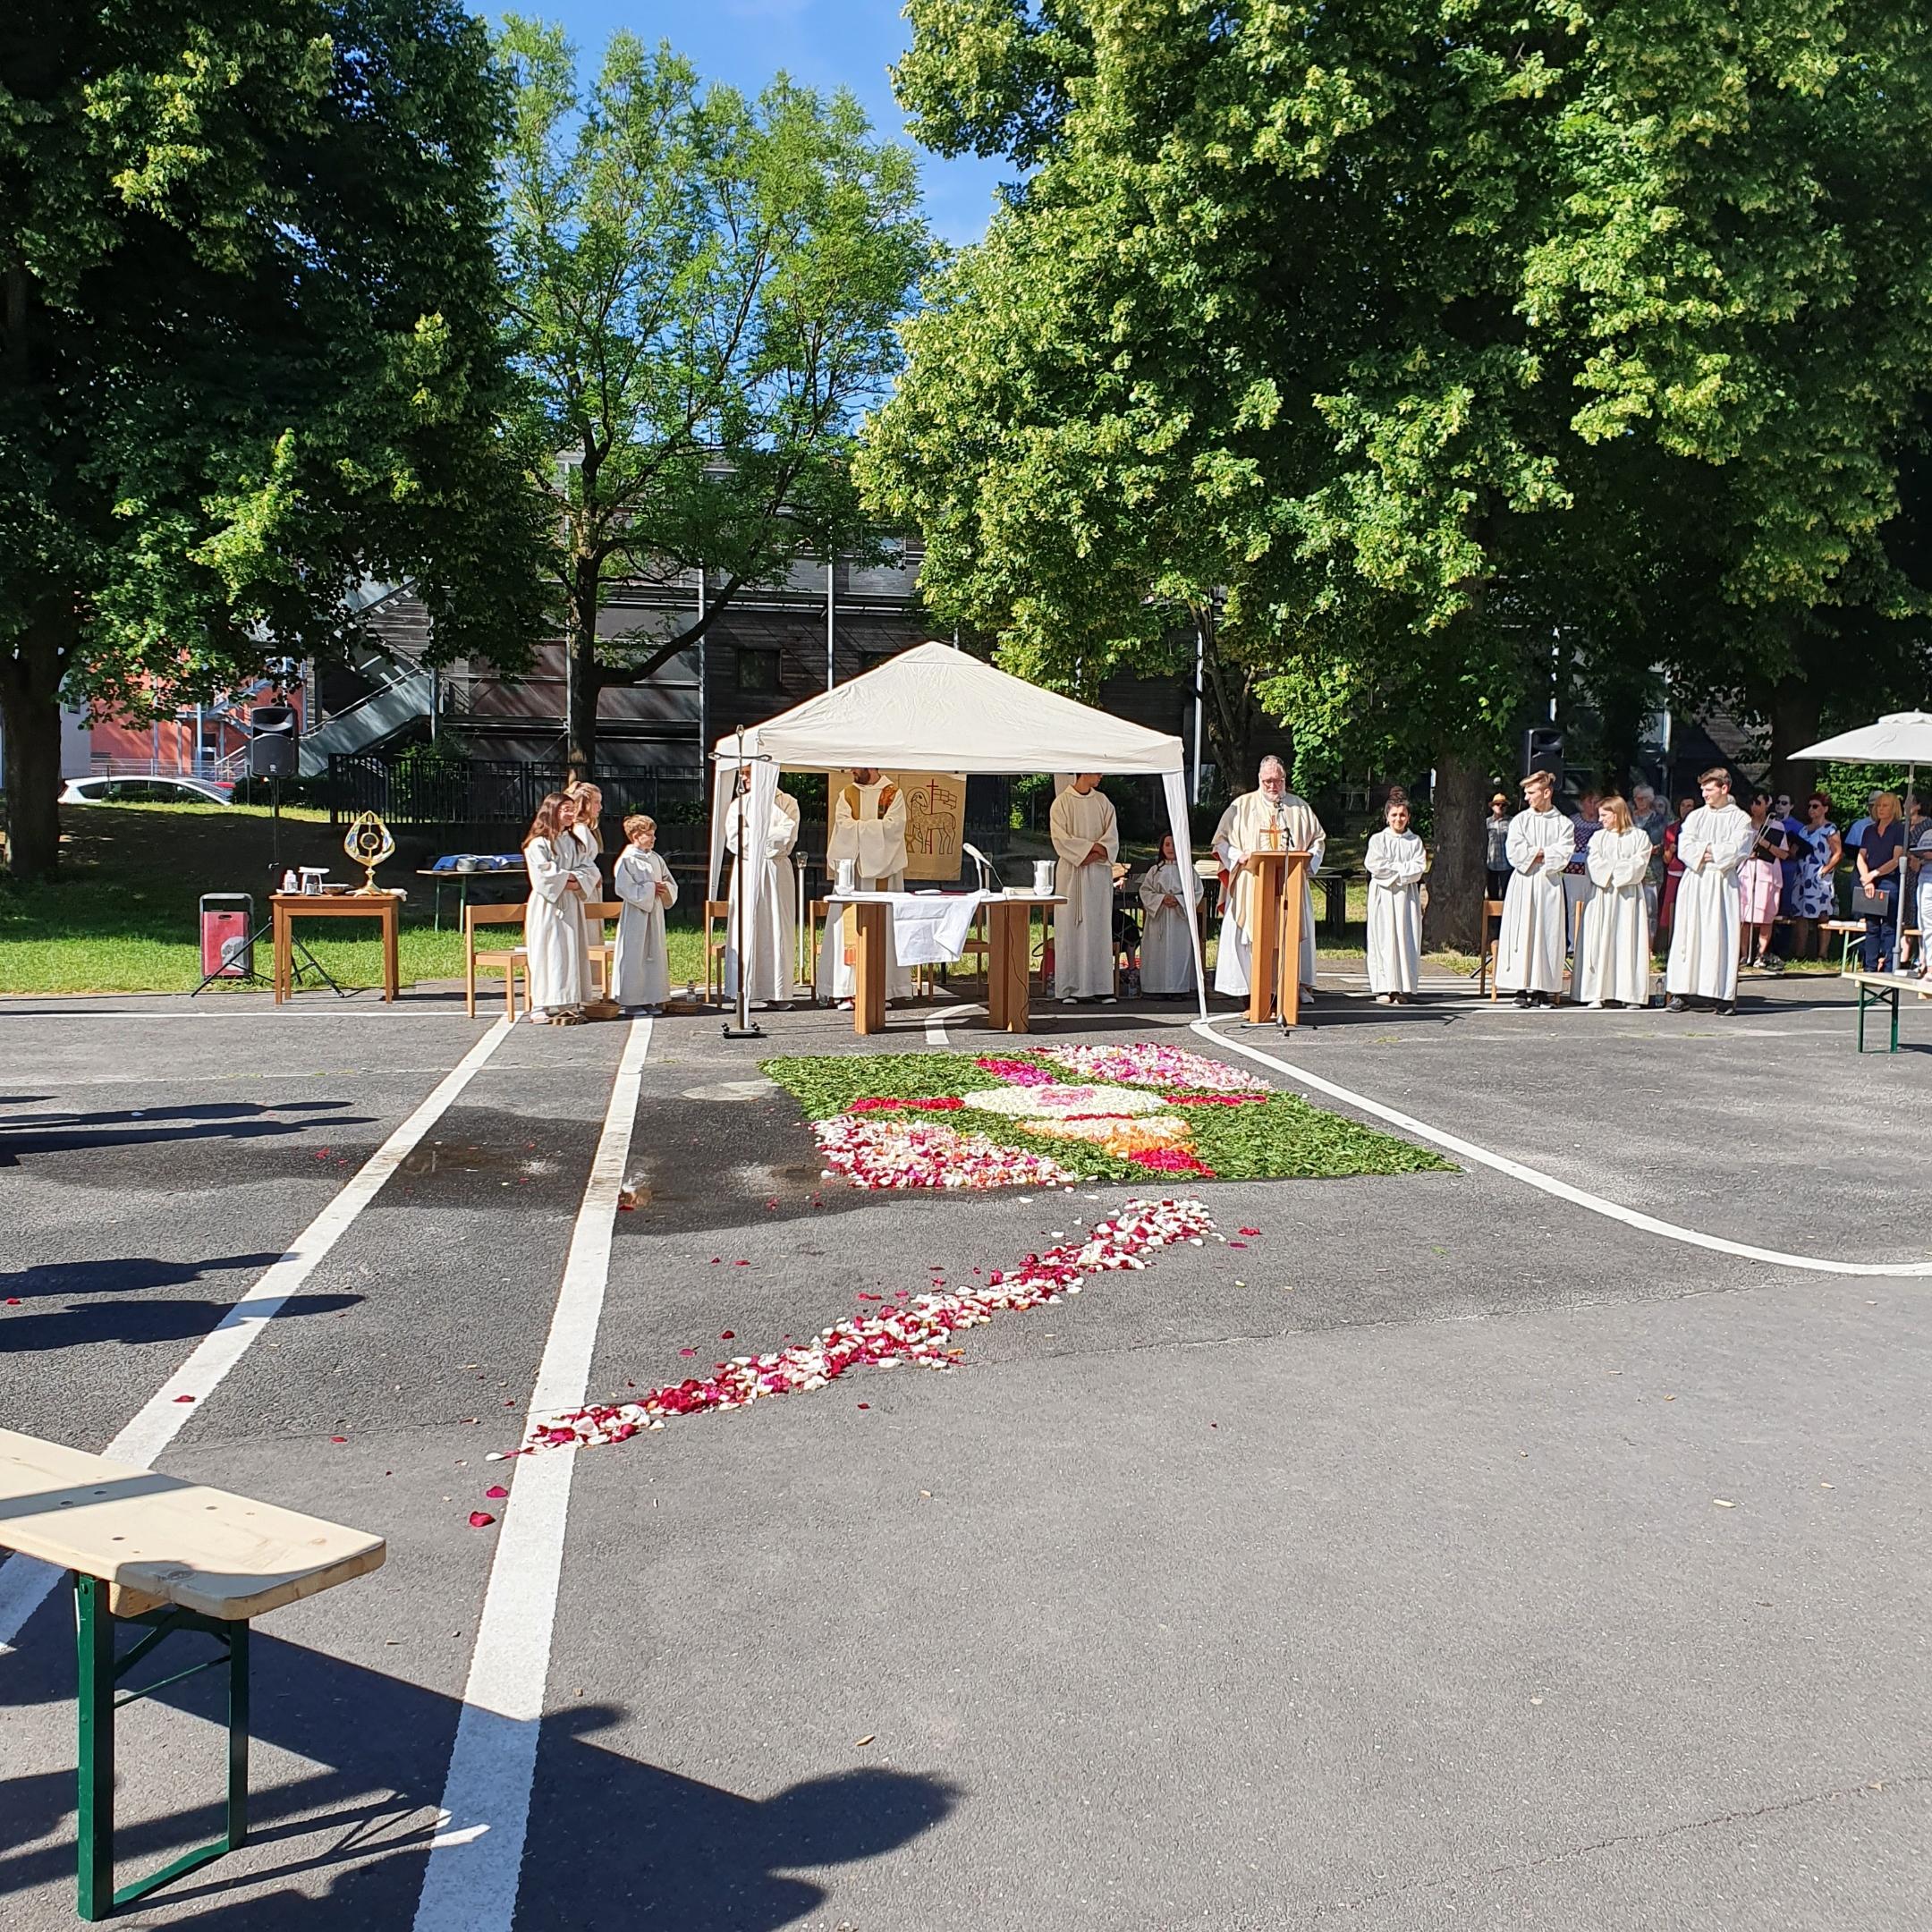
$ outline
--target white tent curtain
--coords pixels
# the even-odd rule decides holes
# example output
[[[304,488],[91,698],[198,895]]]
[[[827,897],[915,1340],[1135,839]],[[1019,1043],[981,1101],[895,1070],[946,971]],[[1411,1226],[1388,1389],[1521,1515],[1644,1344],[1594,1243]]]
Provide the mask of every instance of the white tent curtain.
[[[1192,869],[1182,742],[1178,736],[1157,733],[1021,680],[945,645],[928,641],[780,716],[717,741],[715,770],[708,898],[716,899],[735,774],[741,760],[754,763],[741,851],[761,852],[780,769],[830,772],[858,766],[885,769],[953,771],[1005,775],[1078,769],[1108,774],[1159,775],[1178,858],[1185,874]],[[1205,1018],[1207,982],[1198,918],[1190,919],[1199,1012]]]

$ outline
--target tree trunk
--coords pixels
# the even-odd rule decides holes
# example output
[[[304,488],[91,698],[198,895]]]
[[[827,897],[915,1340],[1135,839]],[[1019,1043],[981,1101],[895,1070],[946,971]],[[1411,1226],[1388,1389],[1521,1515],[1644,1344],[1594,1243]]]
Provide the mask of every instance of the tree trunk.
[[[0,654],[0,732],[4,732],[5,760],[4,780],[10,876],[19,880],[52,881],[58,869],[58,796],[61,786],[61,726],[58,674],[47,674],[58,659],[49,639],[38,642],[30,630],[14,658]],[[51,662],[36,664],[43,655]]]
[[[1487,895],[1485,823],[1490,775],[1485,764],[1459,754],[1445,753],[1437,757],[1433,802],[1433,851],[1425,919],[1425,944],[1432,950],[1449,948],[1470,953],[1480,952],[1483,903]]]
[[[597,749],[597,701],[601,684],[597,657],[600,574],[593,559],[580,556],[575,563],[569,610],[566,650],[569,658],[565,758],[566,779],[593,775]]]
[[[1811,790],[1815,782],[1815,761],[1794,759],[1791,754],[1797,747],[1816,741],[1818,736],[1822,694],[1819,685],[1800,676],[1789,676],[1780,681],[1772,692],[1770,707],[1771,760],[1767,783],[1772,794],[1789,792],[1796,806]]]

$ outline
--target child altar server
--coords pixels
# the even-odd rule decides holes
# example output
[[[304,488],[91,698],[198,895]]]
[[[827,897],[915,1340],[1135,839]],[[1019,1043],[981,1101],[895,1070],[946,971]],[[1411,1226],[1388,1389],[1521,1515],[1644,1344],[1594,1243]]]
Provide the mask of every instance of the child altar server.
[[[1199,877],[1191,871],[1184,877],[1177,860],[1172,835],[1162,837],[1159,860],[1148,869],[1140,883],[1139,895],[1147,917],[1140,953],[1140,983],[1143,993],[1160,997],[1182,996],[1195,992],[1192,944],[1188,928],[1199,895]]]
[[[638,812],[623,820],[627,843],[614,868],[614,890],[624,907],[618,925],[612,973],[612,997],[623,1008],[658,1013],[669,995],[669,976],[665,911],[677,900],[677,887],[665,861],[654,852],[657,826],[651,817]]]
[[[1621,797],[1610,797],[1600,803],[1600,827],[1588,848],[1588,869],[1593,886],[1577,982],[1579,997],[1591,1008],[1646,1006],[1649,1000],[1651,942],[1646,884],[1653,853],[1648,831],[1636,824],[1629,807]]]
[[[1364,860],[1368,877],[1367,945],[1368,969],[1371,991],[1378,1001],[1388,1004],[1411,1004],[1419,986],[1421,930],[1421,883],[1429,864],[1422,841],[1410,827],[1411,810],[1405,798],[1394,798],[1386,806],[1385,827],[1370,838]]]
[[[1548,770],[1537,770],[1526,776],[1522,787],[1526,808],[1512,819],[1506,846],[1511,869],[1499,937],[1496,984],[1500,991],[1511,993],[1517,1006],[1552,1005],[1561,989],[1565,955],[1566,918],[1563,877],[1576,849],[1576,832],[1572,821],[1554,807],[1555,778]]]
[[[582,909],[587,901],[582,875],[585,852],[575,833],[576,804],[560,792],[544,797],[522,846],[531,890],[524,919],[531,1020],[538,1023],[581,1024],[589,975],[588,940]]]

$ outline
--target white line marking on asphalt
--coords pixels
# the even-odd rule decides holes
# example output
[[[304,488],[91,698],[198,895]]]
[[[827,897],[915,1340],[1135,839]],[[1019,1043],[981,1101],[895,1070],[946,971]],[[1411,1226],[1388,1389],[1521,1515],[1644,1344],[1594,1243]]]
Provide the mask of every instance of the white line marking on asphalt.
[[[235,1303],[168,1379],[101,1453],[108,1459],[150,1467],[212,1393],[448,1107],[509,1034],[508,1022],[498,1021],[397,1128],[277,1260],[263,1273],[248,1296]],[[57,1570],[15,1555],[0,1565],[0,1655],[10,1649],[21,1627],[62,1576]]]
[[[492,1563],[445,1791],[438,1832],[433,1839],[414,1921],[415,1932],[511,1932],[537,1761],[575,1454],[561,1453],[516,1460],[509,1499],[502,1505]],[[527,1411],[534,1416],[582,1403],[605,1297],[614,1228],[651,1033],[651,1021],[639,1018],[631,1027],[573,1232],[549,1334]]]
[[[1861,1277],[1926,1278],[1932,1275],[1932,1261],[1862,1263],[1790,1254],[1739,1242],[1672,1224],[1585,1191],[1433,1126],[1216,1031],[1216,1019],[1192,1021],[1195,1032],[1322,1092],[1479,1165],[1485,1165],[1559,1199],[1643,1231],[1707,1250],[1779,1267]]]
[[[978,1004],[960,1004],[938,1011],[927,1019],[925,1030],[927,1041],[930,1045],[944,1047],[950,1044],[946,1030],[949,1023],[956,1022],[983,1010]]]

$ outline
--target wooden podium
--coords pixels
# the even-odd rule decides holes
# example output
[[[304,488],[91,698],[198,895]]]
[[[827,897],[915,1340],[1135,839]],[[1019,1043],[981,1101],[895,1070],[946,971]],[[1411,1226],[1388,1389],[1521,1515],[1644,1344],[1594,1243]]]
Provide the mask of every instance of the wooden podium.
[[[1300,992],[1299,962],[1301,941],[1303,881],[1311,853],[1306,850],[1256,852],[1244,859],[1243,869],[1254,878],[1248,1024],[1260,1025],[1277,1018],[1284,1030],[1298,1024]]]

